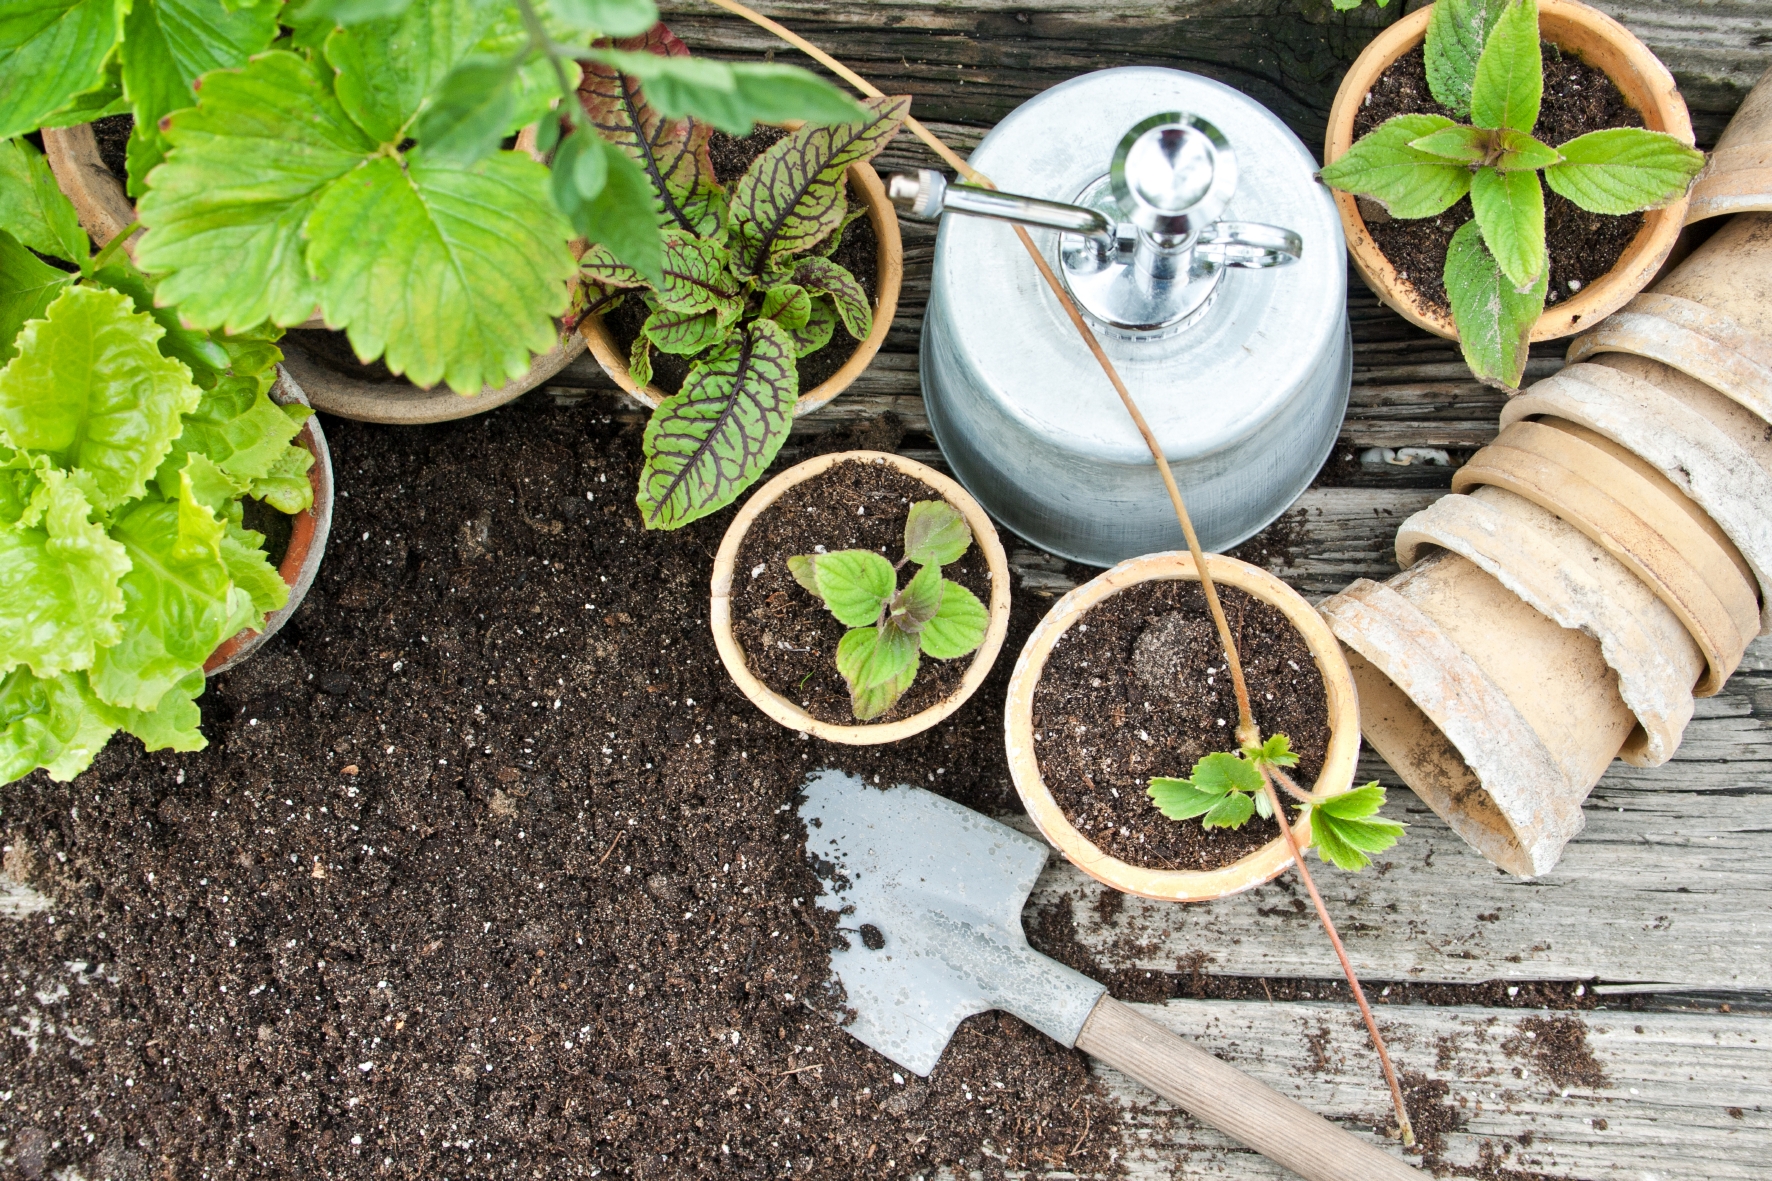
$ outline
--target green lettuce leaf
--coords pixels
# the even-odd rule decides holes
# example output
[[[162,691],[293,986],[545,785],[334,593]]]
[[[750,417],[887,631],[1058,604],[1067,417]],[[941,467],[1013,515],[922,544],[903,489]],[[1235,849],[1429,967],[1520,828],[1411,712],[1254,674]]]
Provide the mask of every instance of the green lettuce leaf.
[[[1542,62],[1536,0],[1510,0],[1494,22],[1477,63],[1471,94],[1471,118],[1476,127],[1492,129],[1507,128],[1530,135],[1538,118],[1543,88]]]
[[[188,674],[165,692],[154,707],[148,710],[113,707],[93,699],[96,712],[110,724],[137,737],[148,751],[166,749],[187,752],[205,749],[208,744],[198,728],[201,721],[201,712],[195,701],[205,688],[205,676],[200,670]]]
[[[72,204],[60,190],[44,156],[28,141],[21,138],[0,141],[0,229],[9,233],[21,243],[42,254],[77,264],[86,263],[91,247]]]
[[[196,407],[183,416],[183,429],[157,471],[155,481],[162,496],[175,500],[187,454],[202,454],[247,488],[253,480],[267,479],[278,469],[301,427],[268,398],[260,381],[253,377],[231,377],[220,380],[213,388],[203,393]]]
[[[920,645],[923,653],[937,659],[952,659],[972,653],[982,644],[988,628],[989,616],[987,608],[971,590],[956,582],[943,578],[938,612],[923,626],[920,635]]]
[[[234,585],[248,594],[253,614],[246,626],[256,631],[263,629],[266,616],[288,604],[289,588],[276,567],[272,566],[264,549],[264,536],[258,532],[244,529],[230,521],[225,523],[225,531],[220,544],[220,555]]]
[[[1561,145],[1562,162],[1545,169],[1544,178],[1551,189],[1580,207],[1596,213],[1619,215],[1659,207],[1683,194],[1691,180],[1704,165],[1705,155],[1667,134],[1635,128],[1614,128],[1586,134]]]
[[[70,673],[46,680],[36,677],[22,665],[0,680],[0,783],[10,783],[40,767],[47,769],[52,780],[67,782],[86,769],[114,731],[107,712],[92,694],[84,673]]]
[[[291,445],[283,448],[266,476],[252,478],[248,494],[287,514],[303,513],[313,505],[313,490],[309,472],[315,461],[313,455],[303,447]]]
[[[1472,174],[1467,166],[1410,146],[1414,142],[1455,125],[1449,119],[1429,113],[1395,116],[1353,144],[1347,153],[1318,173],[1323,181],[1335,188],[1379,200],[1393,217],[1407,219],[1431,217],[1443,212],[1469,191]]]
[[[125,607],[120,582],[131,566],[122,546],[108,538],[103,527],[91,521],[92,508],[72,480],[59,470],[43,470],[36,498],[43,502],[40,522],[36,527],[0,526],[0,673],[25,663],[41,679],[91,667],[98,649],[116,642],[121,632],[116,618]]]
[[[48,308],[46,318],[29,322],[18,337],[18,354],[0,372],[0,433],[15,448],[48,456],[59,468],[80,469],[92,480],[96,509],[106,513],[141,494],[181,429],[180,416],[196,407],[201,395],[185,366],[162,355],[156,345],[163,331],[151,317],[136,312],[128,296],[96,287],[78,286],[65,289]]]
[[[41,318],[53,301],[75,277],[44,263],[4,230],[0,230],[0,364],[16,355],[16,340],[26,321]]]
[[[0,140],[38,129],[50,115],[82,93],[103,85],[106,60],[119,38],[129,0],[12,0],[0,10]]]
[[[1548,270],[1541,272],[1535,285],[1526,293],[1518,292],[1487,249],[1477,223],[1473,220],[1460,228],[1450,241],[1444,271],[1444,281],[1465,360],[1479,379],[1508,388],[1517,388],[1527,362],[1530,331],[1542,311],[1548,286]]]

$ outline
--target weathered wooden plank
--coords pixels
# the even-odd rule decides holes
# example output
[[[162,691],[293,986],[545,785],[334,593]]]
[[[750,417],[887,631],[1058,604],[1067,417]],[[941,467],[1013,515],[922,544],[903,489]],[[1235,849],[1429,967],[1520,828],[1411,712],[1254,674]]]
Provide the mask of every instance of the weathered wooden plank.
[[[1480,1176],[1553,1176],[1591,1181],[1745,1181],[1764,1177],[1772,1151],[1772,1017],[1595,1011],[1577,1015],[1533,1011],[1399,1006],[1379,1009],[1381,1025],[1397,1066],[1411,1082],[1412,1116],[1435,1171],[1470,1170]],[[1135,1007],[1276,1089],[1377,1143],[1373,1124],[1390,1116],[1389,1097],[1356,1010],[1348,1005],[1177,1001]],[[1108,1067],[1096,1066],[1097,1075],[1125,1106],[1122,1158],[1133,1178],[1224,1175],[1253,1179],[1293,1176],[1153,1097]],[[1574,1054],[1555,1060],[1545,1052],[1549,1045],[1566,1045]]]

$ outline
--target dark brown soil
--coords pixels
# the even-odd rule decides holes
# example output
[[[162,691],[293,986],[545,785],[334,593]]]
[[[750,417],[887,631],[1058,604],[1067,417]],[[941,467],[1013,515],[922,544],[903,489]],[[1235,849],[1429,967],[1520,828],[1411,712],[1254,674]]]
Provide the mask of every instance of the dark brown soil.
[[[884,464],[849,461],[793,488],[757,518],[740,547],[735,569],[732,603],[733,630],[755,676],[819,720],[848,725],[882,723],[902,719],[939,704],[957,690],[974,659],[970,656],[945,661],[923,658],[915,682],[893,708],[869,723],[858,723],[853,714],[848,689],[835,667],[835,648],[847,630],[817,598],[798,584],[786,567],[786,558],[818,550],[870,549],[897,563],[903,556],[903,529],[912,503],[942,498],[934,489]],[[943,568],[943,576],[962,584],[988,605],[991,591],[988,563],[976,542],[958,562]],[[900,571],[900,586],[915,571]]]
[[[326,421],[341,491],[330,550],[317,585],[287,628],[202,697],[208,751],[149,755],[120,737],[71,785],[34,775],[0,790],[6,868],[56,900],[52,913],[0,923],[0,976],[7,1027],[32,1032],[0,1037],[0,1174],[134,1178],[219,1174],[283,1178],[588,1176],[877,1177],[1067,1167],[1086,1174],[1109,1170],[1117,1110],[1097,1095],[1084,1059],[1005,1016],[968,1020],[927,1082],[862,1047],[828,1018],[828,928],[791,800],[806,770],[835,765],[890,782],[918,782],[991,813],[1014,807],[1000,739],[1008,663],[942,727],[888,748],[834,747],[782,729],[756,712],[724,675],[706,625],[709,565],[732,509],[671,534],[643,532],[631,502],[640,463],[639,435],[589,408],[543,409],[524,400],[483,417],[418,429]],[[1038,609],[1026,603],[1012,621],[1011,646],[1030,630]]]
[[[1609,272],[1641,229],[1643,214],[1608,216],[1584,211],[1545,186],[1546,242],[1550,273],[1547,303],[1554,305]],[[1543,100],[1533,135],[1553,147],[1587,132],[1615,127],[1643,127],[1643,119],[1605,73],[1547,44],[1542,47],[1545,73]],[[1467,196],[1434,219],[1390,220],[1376,204],[1362,201],[1361,211],[1376,244],[1425,306],[1451,314],[1442,278],[1446,253],[1452,234],[1474,216]],[[1378,79],[1355,118],[1356,139],[1396,115],[1411,113],[1453,114],[1432,98],[1426,78],[1423,49],[1419,46],[1393,63]]]
[[[743,174],[753,160],[787,133],[779,128],[759,127],[749,137],[733,137],[717,131],[712,134],[710,153],[717,179],[728,187]],[[865,215],[851,223],[843,232],[843,238],[832,258],[856,277],[872,303],[878,289],[878,238]],[[802,396],[837,373],[854,353],[860,344],[839,323],[828,345],[796,361]],[[628,355],[648,312],[641,298],[630,296],[605,317],[624,357]],[[655,351],[653,355],[653,384],[671,394],[679,391],[694,359]]]
[[[1521,1022],[1519,1035],[1504,1042],[1502,1048],[1509,1056],[1526,1060],[1534,1068],[1534,1072],[1558,1088],[1580,1087],[1586,1089],[1598,1089],[1609,1085],[1602,1064],[1593,1055],[1587,1041],[1588,1027],[1580,1017],[1564,1017],[1530,1017]]]
[[[134,126],[133,115],[121,114],[93,121],[92,125],[100,158],[108,170],[120,181],[127,181],[127,145]]]
[[[1172,821],[1160,813],[1145,792],[1152,777],[1188,777],[1196,761],[1211,752],[1235,750],[1236,705],[1219,641],[1197,582],[1155,581],[1131,586],[1094,607],[1054,644],[1035,696],[1033,722],[1041,775],[1060,807],[1088,839],[1122,861],[1154,869],[1208,870],[1226,866],[1280,836],[1275,822],[1255,816],[1239,829],[1204,829],[1198,820]],[[1241,653],[1254,712],[1263,734],[1285,733],[1301,758],[1294,775],[1303,786],[1315,782],[1329,741],[1326,690],[1306,644],[1282,613],[1233,587],[1221,587],[1220,598]]]

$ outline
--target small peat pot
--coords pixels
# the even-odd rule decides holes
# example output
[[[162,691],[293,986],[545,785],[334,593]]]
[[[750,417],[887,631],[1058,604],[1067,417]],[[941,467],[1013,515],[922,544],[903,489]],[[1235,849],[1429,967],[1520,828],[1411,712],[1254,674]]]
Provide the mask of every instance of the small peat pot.
[[[1535,134],[1553,144],[1640,117],[1640,125],[1692,144],[1690,116],[1672,75],[1647,47],[1613,18],[1574,0],[1538,0],[1540,37],[1560,50],[1561,60],[1547,63],[1545,99]],[[1548,240],[1551,286],[1546,307],[1529,332],[1532,342],[1563,337],[1591,326],[1619,308],[1650,283],[1672,250],[1686,218],[1686,195],[1645,213],[1600,219],[1565,202],[1571,215],[1565,220],[1573,247],[1554,231]],[[1437,218],[1391,222],[1381,207],[1337,190],[1335,195],[1354,268],[1380,300],[1418,326],[1450,340],[1459,338],[1440,284],[1440,268],[1451,233],[1470,218],[1467,197]],[[1323,159],[1333,165],[1366,132],[1394,115],[1443,112],[1428,93],[1421,54],[1433,9],[1428,5],[1395,22],[1368,45],[1345,76],[1331,108]],[[1612,82],[1628,111],[1614,111],[1618,119],[1593,122],[1591,93],[1596,71]],[[1603,266],[1602,253],[1614,259],[1598,275],[1580,273]],[[1437,248],[1427,240],[1440,234]]]
[[[1255,817],[1238,829],[1204,829],[1198,820],[1171,821],[1145,795],[1151,777],[1185,775],[1198,759],[1211,752],[1234,750],[1237,707],[1191,554],[1174,552],[1132,558],[1072,591],[1057,603],[1029,637],[1012,674],[1005,719],[1008,759],[1019,796],[1041,832],[1079,869],[1114,889],[1160,900],[1204,901],[1236,893],[1274,878],[1293,863],[1291,852],[1273,820]],[[1359,707],[1350,671],[1336,638],[1308,602],[1268,572],[1231,558],[1208,554],[1209,569],[1239,644],[1256,718],[1264,735],[1286,732],[1300,758],[1297,777],[1319,796],[1342,792],[1352,784],[1360,742]],[[1293,825],[1301,845],[1311,840],[1307,825]]]
[[[204,665],[205,674],[213,676],[238,665],[278,631],[300,607],[319,570],[329,535],[334,504],[334,482],[329,448],[318,416],[309,416],[295,442],[310,452],[316,460],[308,472],[314,498],[308,510],[289,518],[268,509],[266,513],[288,523],[278,571],[290,590],[286,605],[266,617],[263,631],[241,631],[218,647]],[[277,380],[269,396],[278,403],[310,405],[303,389],[281,366]],[[274,534],[266,534],[274,555],[278,541]],[[248,525],[263,528],[249,518]]]
[[[1001,649],[1009,621],[1011,574],[991,518],[959,484],[931,468],[898,455],[869,451],[852,451],[816,457],[782,472],[751,496],[729,526],[716,557],[711,586],[710,623],[719,654],[729,674],[753,704],[781,725],[819,738],[852,745],[873,745],[901,740],[928,729],[958,710],[979,688]],[[899,587],[917,570],[904,550],[908,523],[914,506],[928,501],[952,506],[970,530],[971,542],[954,558],[940,561],[939,576],[964,588],[976,599],[984,638],[971,653],[946,660],[922,657],[915,678],[890,707],[866,722],[857,721],[849,688],[836,663],[839,644],[850,631],[789,565],[792,558],[866,550],[909,568],[896,576]]]

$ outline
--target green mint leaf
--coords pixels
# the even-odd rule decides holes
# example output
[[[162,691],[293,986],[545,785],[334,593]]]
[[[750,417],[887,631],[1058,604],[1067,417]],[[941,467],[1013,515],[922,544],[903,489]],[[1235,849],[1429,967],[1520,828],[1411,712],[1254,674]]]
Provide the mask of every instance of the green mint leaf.
[[[659,14],[653,0],[550,0],[548,7],[554,17],[575,29],[598,32],[611,37],[630,37],[643,34],[658,22]]]
[[[37,677],[47,678],[91,667],[98,650],[116,642],[121,634],[116,619],[124,607],[120,581],[131,565],[121,545],[107,538],[103,526],[91,522],[92,508],[74,482],[59,470],[42,471],[42,516],[36,527],[0,527],[0,673],[26,663]]]
[[[847,550],[818,556],[814,567],[820,596],[836,618],[850,628],[868,626],[879,622],[882,609],[893,596],[896,588],[896,573],[889,562],[879,554],[864,550]]]
[[[805,357],[827,345],[833,336],[838,320],[828,298],[821,296],[810,301],[810,308],[806,323],[797,329],[783,329],[793,342],[797,357]]]
[[[592,58],[638,80],[645,87],[649,100],[667,118],[696,117],[731,135],[749,135],[756,122],[778,123],[792,118],[820,124],[848,123],[864,116],[860,106],[834,87],[799,67],[773,64],[733,65],[713,60],[612,48],[592,51]]]
[[[185,366],[162,355],[156,344],[163,332],[151,317],[135,312],[127,296],[96,287],[67,287],[48,308],[45,318],[28,322],[17,339],[17,354],[0,372],[0,436],[18,450],[43,455],[62,470],[81,469],[91,479],[93,506],[105,513],[140,495],[181,429],[180,416],[195,408],[201,395]]]
[[[662,352],[685,356],[694,356],[726,339],[732,333],[732,324],[715,311],[687,312],[661,307],[651,312],[643,324],[642,333]]]
[[[1478,378],[1508,388],[1517,388],[1528,356],[1529,334],[1543,308],[1549,272],[1542,273],[1530,292],[1519,294],[1486,248],[1476,221],[1461,226],[1450,241],[1443,276],[1465,360]]]
[[[1250,797],[1240,792],[1230,792],[1224,796],[1203,816],[1201,823],[1203,828],[1239,828],[1254,815],[1255,807]]]
[[[688,236],[668,229],[664,236],[663,281],[657,287],[658,299],[663,307],[686,313],[717,312],[723,328],[735,323],[743,312],[745,291],[729,271],[730,254],[719,241]],[[766,310],[764,318],[773,318]]]
[[[772,319],[790,333],[804,328],[810,318],[812,310],[812,299],[804,288],[792,283],[767,289],[759,313],[762,318]]]
[[[944,566],[959,560],[972,544],[973,535],[962,513],[944,500],[915,502],[911,507],[907,516],[904,535],[905,559],[913,564]]]
[[[1478,62],[1488,36],[1504,6],[1503,0],[1438,0],[1431,11],[1425,44],[1425,62],[1430,91],[1435,99],[1460,117],[1468,117],[1471,109],[1471,95]]]
[[[1190,780],[1158,777],[1151,780],[1147,794],[1161,813],[1171,820],[1185,820],[1210,812],[1223,798],[1223,794],[1200,790]]]
[[[865,290],[848,270],[830,259],[821,257],[808,257],[799,262],[792,273],[792,281],[813,293],[828,296],[848,333],[857,340],[864,340],[873,329],[872,310]]]
[[[320,297],[304,255],[304,230],[318,202],[336,181],[356,168],[378,149],[331,95],[330,69],[310,64],[295,54],[272,50],[237,71],[221,71],[206,78],[196,106],[171,116],[167,136],[174,149],[136,208],[148,231],[137,247],[137,261],[145,270],[162,276],[156,295],[196,326],[240,332],[268,319],[283,326],[302,322],[312,313]],[[386,244],[388,227],[378,224],[377,245]]]
[[[159,130],[161,118],[195,103],[194,82],[209,70],[240,67],[252,56],[267,49],[278,32],[280,5],[270,0],[257,0],[231,5],[222,0],[132,0],[120,52],[123,91],[130,104],[136,125],[130,137],[127,165],[129,193],[140,195],[148,172],[162,160],[167,146]]]
[[[646,204],[652,209],[657,224],[674,227],[688,234],[712,237],[724,232],[725,194],[716,180],[708,149],[712,126],[696,119],[669,119],[649,101],[639,78],[602,61],[586,61],[578,92],[581,104],[592,126],[638,167],[645,177]],[[649,54],[662,57],[688,58],[689,49],[660,23],[641,36],[617,41],[612,46],[628,55]]]
[[[1537,140],[1528,134],[1510,129],[1504,129],[1499,132],[1499,151],[1493,166],[1501,172],[1540,170],[1555,164],[1563,158],[1559,151]]]
[[[734,185],[730,207],[735,272],[745,276],[760,276],[774,269],[784,257],[806,252],[837,227],[846,214],[845,173],[848,165],[869,159],[882,150],[902,124],[909,107],[909,97],[867,99],[868,117],[862,121],[832,126],[808,125],[788,135],[761,154]]]
[[[655,286],[664,284],[664,246],[653,208],[652,186],[645,172],[627,154],[587,126],[581,126],[560,143],[554,158],[551,187],[555,203],[579,234],[606,247],[610,254],[636,271],[646,282]],[[593,154],[601,156],[601,165],[588,171],[604,178],[589,196],[578,188],[578,182],[588,175],[579,158]]]
[[[518,71],[512,59],[474,56],[459,62],[438,85],[433,96],[413,126],[412,134],[432,158],[469,165],[497,150],[505,128],[516,114],[516,96],[513,86]],[[598,162],[591,166],[601,172],[602,155],[580,157]],[[591,195],[601,187],[602,178],[599,174]]]
[[[403,162],[382,156],[355,170],[349,183],[329,187],[308,220],[308,258],[327,323],[345,328],[359,357],[384,356],[388,368],[425,387],[442,380],[461,393],[475,393],[523,374],[533,353],[546,353],[557,340],[553,317],[567,310],[567,281],[578,265],[566,246],[572,233],[547,197],[548,170],[520,152],[500,152],[468,168],[430,160],[417,151]],[[376,250],[363,250],[362,226],[377,226]]]
[[[0,138],[8,138],[35,130],[53,113],[83,93],[104,84],[106,60],[119,39],[128,0],[26,0],[0,9]]]
[[[1201,790],[1222,794],[1226,792],[1262,792],[1263,782],[1260,772],[1253,763],[1235,754],[1224,752],[1214,752],[1197,761],[1192,771],[1191,780]]]
[[[941,597],[938,612],[924,625],[920,635],[920,644],[923,652],[934,659],[953,659],[970,654],[983,643],[989,624],[989,611],[972,591],[956,582],[944,578],[941,583]]]
[[[852,711],[858,720],[867,721],[886,713],[913,683],[919,662],[917,639],[890,623],[877,627],[859,627],[845,634],[838,647],[837,668],[851,689]]]
[[[16,339],[27,321],[41,318],[50,304],[74,277],[44,263],[9,234],[0,229],[0,364],[16,355]]]
[[[1295,766],[1298,762],[1298,756],[1291,750],[1288,736],[1282,733],[1277,733],[1270,736],[1259,746],[1244,746],[1243,751],[1245,758],[1253,762],[1270,764],[1274,766],[1287,767]]]
[[[1368,196],[1380,202],[1395,218],[1412,219],[1432,217],[1448,208],[1469,191],[1471,174],[1466,166],[1411,147],[1413,141],[1454,125],[1448,118],[1427,114],[1395,116],[1352,145],[1348,152],[1318,173],[1324,182],[1337,189]]]
[[[900,628],[910,634],[919,634],[927,623],[936,616],[944,597],[944,582],[938,566],[923,566],[892,599],[888,606],[888,615]]]
[[[90,243],[71,202],[62,194],[43,155],[25,139],[0,140],[0,229],[34,251],[75,264],[85,264],[90,252]]]
[[[1510,0],[1495,21],[1478,60],[1471,95],[1471,118],[1477,127],[1492,129],[1509,128],[1529,135],[1537,121],[1542,96],[1543,76],[1536,0]]]
[[[799,585],[811,593],[823,599],[817,581],[816,563],[821,555],[812,554],[791,556],[787,561],[788,569]]]
[[[662,402],[647,424],[642,444],[645,458],[637,501],[646,528],[676,528],[729,504],[763,473],[788,435],[799,390],[792,342],[773,321],[760,320],[750,323],[693,364],[680,392]]]
[[[1546,168],[1545,180],[1551,189],[1582,208],[1597,213],[1619,215],[1658,207],[1680,196],[1704,164],[1704,155],[1667,134],[1634,128],[1618,128],[1589,133],[1561,145],[1562,162]]]
[[[1501,173],[1492,169],[1481,169],[1473,175],[1470,195],[1475,218],[1486,246],[1516,290],[1530,287],[1545,275],[1547,267],[1545,239],[1543,192],[1537,174],[1530,172]]]
[[[1445,159],[1469,163],[1484,161],[1490,153],[1494,133],[1462,125],[1450,125],[1410,141],[1411,148]]]

